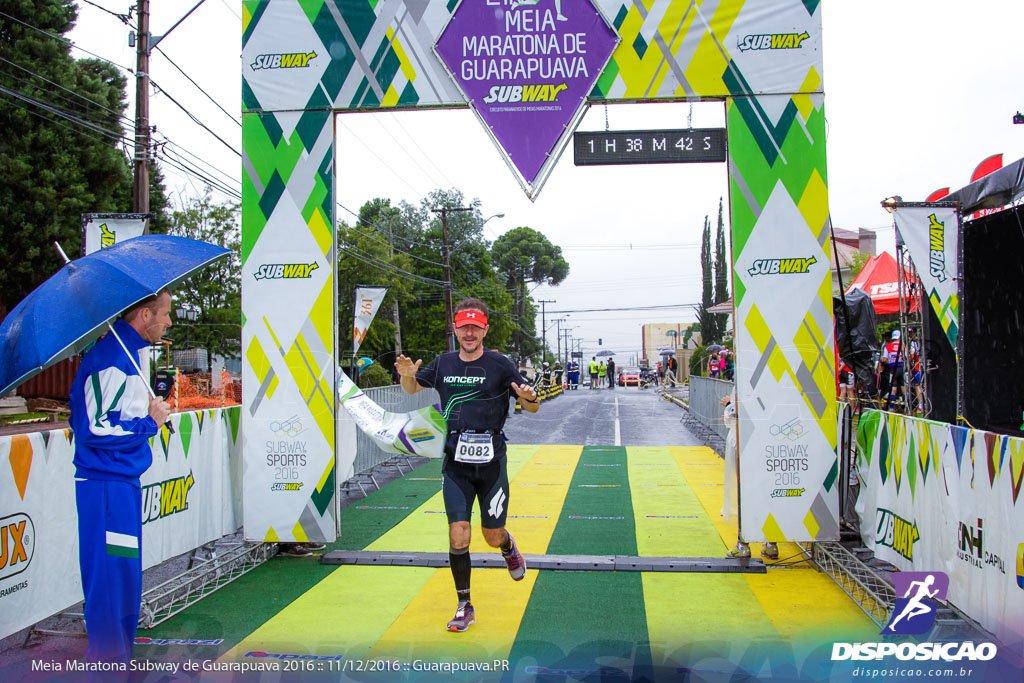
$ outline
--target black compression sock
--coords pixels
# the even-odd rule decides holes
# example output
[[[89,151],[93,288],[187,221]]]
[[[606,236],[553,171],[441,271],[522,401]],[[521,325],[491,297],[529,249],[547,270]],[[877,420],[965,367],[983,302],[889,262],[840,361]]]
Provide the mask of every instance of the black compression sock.
[[[461,549],[450,548],[449,557],[451,569],[457,594],[460,601],[464,600],[470,602],[471,559],[468,547]]]
[[[513,544],[512,536],[506,531],[506,541],[500,546],[500,550],[503,554],[507,554],[511,552]]]

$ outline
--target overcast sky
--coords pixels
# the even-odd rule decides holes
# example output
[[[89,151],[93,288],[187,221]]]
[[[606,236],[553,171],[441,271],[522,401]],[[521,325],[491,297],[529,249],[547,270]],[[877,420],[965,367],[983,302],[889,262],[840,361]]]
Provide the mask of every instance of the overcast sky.
[[[535,290],[534,298],[552,300],[547,311],[571,311],[566,322],[589,356],[601,348],[617,351],[620,363],[639,350],[641,323],[694,321],[693,305],[701,300],[700,241],[705,214],[716,221],[719,199],[728,193],[725,164],[575,167],[568,148],[535,202],[529,201],[470,111],[446,111],[343,115],[338,118],[338,202],[351,211],[377,196],[418,204],[432,189],[456,187],[469,199],[480,198],[484,217],[503,212],[485,225],[488,240],[518,226],[534,227],[562,248],[572,272],[560,286]],[[1012,125],[1012,115],[1024,107],[1024,76],[1020,68],[1019,28],[1024,25],[1024,1],[991,0],[970,4],[949,0],[823,1],[824,77],[830,205],[836,228],[877,228],[880,248],[893,251],[893,229],[879,201],[892,194],[919,201],[940,187],[961,188],[981,159],[1000,152],[1008,162],[1023,156],[1024,125]],[[240,151],[240,2],[208,0],[159,44],[169,57],[234,117],[227,116],[183,77],[167,59],[155,52],[150,69],[154,81],[234,148]],[[240,158],[188,117],[159,91],[151,100],[151,119],[160,133],[207,162],[239,188]],[[691,108],[685,104],[593,106],[578,130],[615,129],[686,127]],[[124,66],[134,66],[134,50],[128,47],[128,29],[115,16],[82,2],[79,23],[71,37],[77,45]],[[194,0],[154,1],[151,31],[159,36],[195,4]],[[711,102],[694,104],[691,123],[696,127],[724,127],[724,104]],[[169,190],[176,196],[195,195],[203,184],[163,163]],[[585,312],[581,309],[626,308],[637,306],[679,306],[673,310]],[[114,12],[127,12],[129,0],[92,0]],[[339,219],[351,221],[352,215],[339,208]]]

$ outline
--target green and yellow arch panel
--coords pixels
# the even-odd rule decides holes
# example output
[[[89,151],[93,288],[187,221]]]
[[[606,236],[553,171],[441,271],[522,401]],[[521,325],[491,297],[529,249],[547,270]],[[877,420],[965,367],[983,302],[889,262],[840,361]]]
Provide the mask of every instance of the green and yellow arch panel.
[[[737,333],[741,466],[741,524],[748,539],[822,540],[837,537],[833,342],[829,270],[827,175],[825,163],[821,4],[818,0],[598,0],[594,3],[621,38],[588,97],[587,103],[698,100],[721,100],[726,106]],[[467,106],[432,47],[459,4],[451,0],[248,0],[243,3],[242,73],[243,125],[243,416],[245,524],[249,539],[333,539],[337,531],[332,463],[355,456],[335,451],[333,386],[336,361],[334,112]],[[538,9],[553,8],[555,0],[539,0]]]

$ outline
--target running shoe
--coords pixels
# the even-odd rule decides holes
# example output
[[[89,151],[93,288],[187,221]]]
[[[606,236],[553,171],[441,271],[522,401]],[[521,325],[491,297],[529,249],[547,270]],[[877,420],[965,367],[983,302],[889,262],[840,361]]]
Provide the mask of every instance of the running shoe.
[[[295,557],[308,557],[312,554],[310,550],[301,543],[279,543],[279,554],[281,555]]]
[[[451,632],[464,632],[468,630],[469,626],[476,623],[475,616],[475,611],[472,605],[465,601],[459,601],[456,616],[447,623],[447,630]]]
[[[726,558],[749,559],[751,556],[749,545],[744,543],[738,543],[735,547],[727,553]]]
[[[526,567],[525,561],[522,555],[519,551],[514,539],[509,532],[509,539],[512,543],[512,547],[508,554],[502,552],[502,557],[504,558],[510,575],[514,580],[519,581],[523,579],[525,575]]]
[[[326,549],[326,544],[319,542],[307,542],[303,544],[308,550],[313,551],[321,551]]]
[[[779,558],[779,554],[777,544],[773,542],[768,542],[763,547],[760,554],[765,559],[777,560]]]

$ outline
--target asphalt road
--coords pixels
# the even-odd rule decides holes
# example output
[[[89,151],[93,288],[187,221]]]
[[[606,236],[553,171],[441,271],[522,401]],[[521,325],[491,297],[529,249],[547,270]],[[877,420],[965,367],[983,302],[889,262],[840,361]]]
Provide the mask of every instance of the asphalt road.
[[[538,412],[510,415],[504,431],[513,444],[610,446],[704,446],[703,442],[694,437],[681,422],[682,409],[661,397],[660,391],[653,388],[642,390],[635,387],[593,390],[583,387],[577,390],[564,392],[552,399],[542,403]]]

